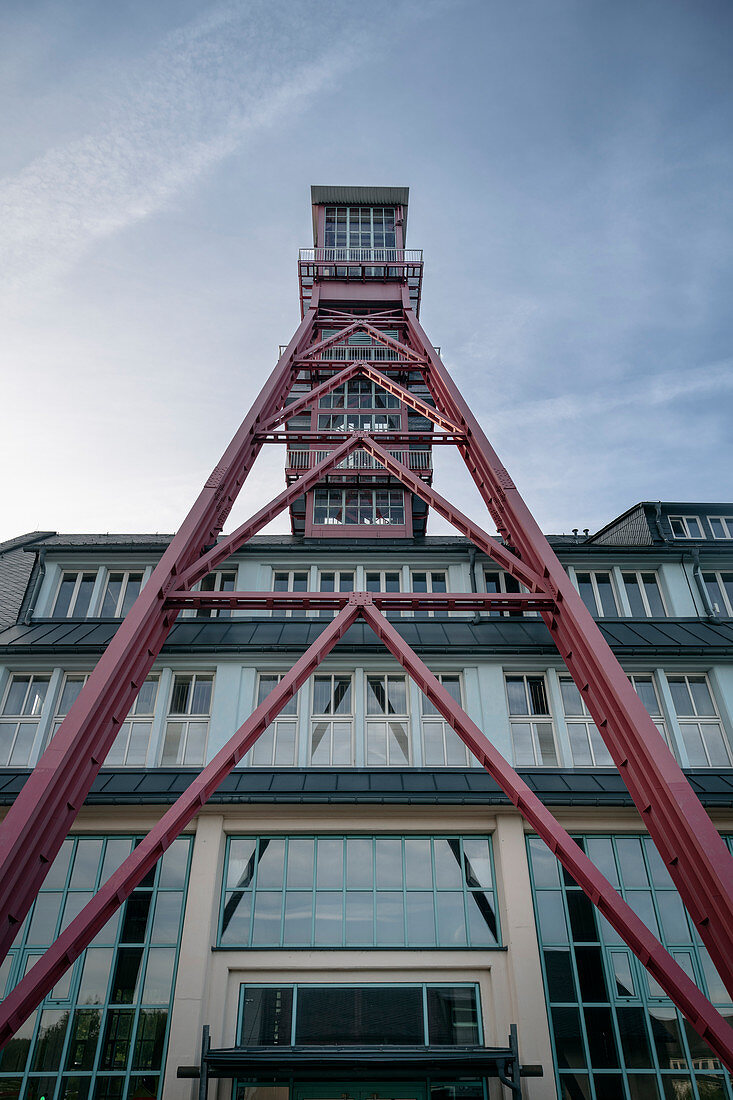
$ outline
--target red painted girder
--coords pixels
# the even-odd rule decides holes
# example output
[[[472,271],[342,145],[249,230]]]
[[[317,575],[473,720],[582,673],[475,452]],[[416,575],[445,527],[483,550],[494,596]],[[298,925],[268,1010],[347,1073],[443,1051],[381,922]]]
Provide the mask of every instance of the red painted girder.
[[[298,691],[360,614],[358,605],[352,602],[331,622],[263,701],[120,866],[0,1005],[0,1050],[4,1046],[99,931],[105,925],[170,845],[181,833],[281,710],[284,704]]]
[[[361,441],[361,447],[379,461],[389,473],[405,484],[414,494],[424,500],[439,514],[450,522],[477,546],[533,592],[548,595],[544,580],[536,572],[479,527],[446,499],[409,470],[406,466],[389,454],[372,436],[364,435]]]
[[[547,844],[563,866],[681,1010],[695,1030],[712,1048],[729,1069],[733,1071],[733,1030],[592,862],[536,795],[496,749],[384,616],[368,603],[362,606],[362,615],[390,651],[482,765]]]
[[[292,610],[337,609],[349,602],[352,593],[318,592],[250,592],[244,591],[214,592],[196,592],[175,590],[169,594],[165,602],[166,608],[185,609],[209,608],[218,609],[246,608],[251,609]],[[486,611],[490,610],[531,611],[552,610],[555,605],[551,598],[521,593],[390,593],[370,592],[369,595],[376,606],[385,609],[403,611],[419,609],[454,611]]]
[[[501,533],[508,536],[524,560],[546,579],[547,592],[556,596],[559,608],[548,622],[567,665],[653,839],[715,965],[729,991],[733,996],[733,858],[662,738],[508,474],[408,305],[403,301],[410,340],[423,349],[432,364],[427,381],[437,405],[467,427],[467,440],[459,447],[478,488]]]
[[[353,433],[347,437],[341,436],[341,445],[337,447],[311,469],[262,508],[247,521],[205,553],[179,575],[178,582],[183,588],[193,585],[243,545],[255,534],[287,507],[320,481],[340,461],[361,445],[363,433]]]
[[[311,431],[284,431],[282,432],[270,432],[256,436],[258,441],[264,443],[287,443],[300,442],[314,444],[332,444],[340,442],[344,436],[345,432]],[[380,432],[375,434],[382,441],[388,444],[422,443],[430,446],[443,444],[454,445],[461,443],[465,437],[450,433],[396,432]]]
[[[365,321],[360,320],[345,326],[334,335],[311,344],[303,354],[304,358],[312,357],[324,349],[336,344],[352,333],[362,331],[369,334],[383,345],[402,352],[409,358],[419,362],[424,361],[425,356],[414,348],[390,337]]]
[[[164,555],[87,681],[79,696],[0,826],[0,959],[5,956],[89,790],[143,682],[163,644],[175,617],[163,609],[166,592],[178,586],[180,573],[198,557],[204,547],[215,540],[261,446],[255,435],[258,419],[280,407],[292,383],[291,360],[308,339],[315,319],[315,308],[307,314]]]
[[[331,392],[339,386],[355,377],[362,376],[376,383],[392,395],[400,398],[402,403],[412,408],[431,421],[451,433],[460,432],[460,428],[449,419],[402,387],[362,360],[357,360],[326,381],[313,388],[306,394],[281,410],[261,427],[261,431],[270,432],[279,424],[307,408],[314,406],[321,396]]]

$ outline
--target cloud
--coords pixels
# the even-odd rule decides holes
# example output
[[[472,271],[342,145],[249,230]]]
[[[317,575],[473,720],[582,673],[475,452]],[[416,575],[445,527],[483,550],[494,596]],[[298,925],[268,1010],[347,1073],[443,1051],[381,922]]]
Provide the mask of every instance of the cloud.
[[[300,111],[322,90],[358,62],[368,61],[367,42],[361,30],[347,27],[324,48],[304,7],[280,0],[247,0],[218,6],[170,35],[137,72],[126,75],[123,88],[116,90],[104,128],[44,154],[14,176],[0,182],[0,209],[3,213],[4,279],[7,289],[24,290],[31,284],[59,273],[78,261],[96,242],[154,214],[219,161],[241,148],[248,136]]]
[[[559,427],[563,422],[589,420],[596,416],[605,416],[614,411],[632,408],[643,414],[652,407],[668,405],[681,398],[722,392],[733,389],[733,359],[692,369],[663,372],[649,376],[637,385],[618,383],[612,388],[604,388],[588,393],[573,391],[538,401],[519,404],[509,407],[493,409],[487,416],[493,430],[508,428],[520,421],[523,426],[548,424]]]

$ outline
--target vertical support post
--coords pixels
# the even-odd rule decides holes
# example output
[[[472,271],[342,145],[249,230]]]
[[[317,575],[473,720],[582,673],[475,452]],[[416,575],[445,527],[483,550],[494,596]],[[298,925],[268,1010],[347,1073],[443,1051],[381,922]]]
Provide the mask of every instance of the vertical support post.
[[[209,1070],[207,1058],[210,1048],[210,1029],[208,1024],[205,1024],[202,1029],[201,1057],[199,1083],[198,1088],[198,1100],[207,1100],[209,1075]]]

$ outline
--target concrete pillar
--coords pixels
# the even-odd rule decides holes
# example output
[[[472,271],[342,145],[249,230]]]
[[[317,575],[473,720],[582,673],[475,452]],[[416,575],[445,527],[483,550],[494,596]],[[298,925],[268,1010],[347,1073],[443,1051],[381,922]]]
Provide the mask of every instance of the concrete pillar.
[[[501,920],[503,942],[508,949],[508,975],[509,995],[503,1022],[506,1035],[512,1021],[518,1025],[520,1058],[523,1063],[542,1064],[545,1077],[538,1079],[524,1079],[523,1092],[528,1100],[556,1100],[552,1054],[533,905],[523,822],[517,814],[498,814],[494,852],[502,899]]]
[[[162,1100],[193,1100],[197,1093],[198,1080],[176,1079],[178,1065],[193,1065],[199,1062],[203,1024],[208,1022],[203,1016],[211,959],[211,946],[214,941],[219,903],[219,877],[223,846],[223,815],[203,815],[198,817],[183,928],[162,1095]]]

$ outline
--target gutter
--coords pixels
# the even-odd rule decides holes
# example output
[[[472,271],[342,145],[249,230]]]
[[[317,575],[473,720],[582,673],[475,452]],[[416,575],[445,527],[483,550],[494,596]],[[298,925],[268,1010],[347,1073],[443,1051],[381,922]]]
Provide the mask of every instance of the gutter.
[[[29,604],[23,619],[24,625],[29,625],[31,622],[42,583],[44,579],[46,570],[45,561],[47,547],[43,546],[38,550],[38,570]]]
[[[693,574],[703,605],[706,617],[712,622],[719,623],[719,617],[714,610],[701,572],[699,550],[698,548],[692,548],[690,552],[693,563]]]

